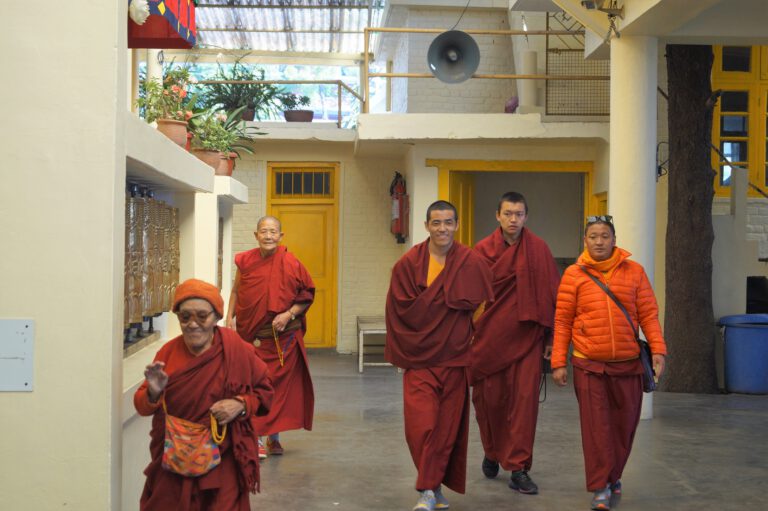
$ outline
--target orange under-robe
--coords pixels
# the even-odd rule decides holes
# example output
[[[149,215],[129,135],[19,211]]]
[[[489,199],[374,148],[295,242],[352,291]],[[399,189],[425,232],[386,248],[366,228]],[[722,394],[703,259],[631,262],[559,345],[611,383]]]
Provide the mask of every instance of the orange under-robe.
[[[434,489],[443,484],[457,492],[465,492],[469,402],[467,369],[469,344],[472,334],[472,312],[484,301],[492,300],[489,271],[477,255],[459,243],[454,243],[447,255],[444,268],[440,272],[437,263],[432,262],[426,241],[410,249],[394,266],[386,306],[387,341],[385,351],[386,359],[397,366],[405,369],[403,379],[405,436],[418,473],[416,490]]]
[[[493,274],[494,303],[487,307],[476,323],[477,329],[471,351],[472,398],[485,455],[488,459],[499,462],[504,469],[509,471],[530,470],[533,459],[533,448],[538,410],[539,389],[542,373],[542,356],[546,336],[552,330],[559,276],[556,264],[546,243],[524,228],[516,244],[508,245],[504,239],[500,228],[480,242],[474,248],[489,265]]]
[[[259,435],[267,435],[295,429],[312,429],[314,406],[314,394],[303,337],[306,330],[306,311],[300,316],[301,328],[280,333],[278,337],[283,354],[283,365],[281,365],[273,335],[257,336],[258,332],[264,328],[268,330],[275,315],[287,311],[293,304],[311,304],[314,298],[314,284],[306,268],[284,247],[280,246],[272,256],[263,257],[258,248],[237,255],[234,260],[240,272],[240,278],[235,311],[237,330],[245,340],[252,341],[259,338],[258,355],[267,364],[275,391],[271,411],[267,416],[254,418],[254,425]]]
[[[249,419],[237,419],[229,424],[224,442],[220,445],[221,463],[205,475],[194,478],[182,476],[162,468],[165,426],[165,416],[159,399],[157,403],[149,402],[146,380],[134,394],[134,405],[141,416],[153,415],[150,446],[151,461],[145,470],[146,481],[139,508],[143,511],[249,511],[249,491],[257,490],[259,481],[258,458],[256,454],[256,434]],[[164,361],[169,380],[162,396],[170,414],[201,424],[210,425],[210,408],[216,401],[235,397],[242,398],[246,405],[246,416],[267,414],[271,403],[272,390],[265,364],[255,355],[254,349],[242,341],[234,331],[224,328],[215,328],[213,342],[210,348],[198,356],[193,355],[187,350],[182,335],[166,343],[155,356],[155,361]]]

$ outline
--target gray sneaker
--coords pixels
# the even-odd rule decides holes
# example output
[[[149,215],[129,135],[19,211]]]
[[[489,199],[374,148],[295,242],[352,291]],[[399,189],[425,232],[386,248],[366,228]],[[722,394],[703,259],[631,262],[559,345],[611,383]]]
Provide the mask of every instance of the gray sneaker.
[[[518,471],[512,472],[508,486],[512,489],[524,494],[529,494],[531,495],[538,494],[538,487],[532,480],[525,469]]]
[[[610,484],[606,486],[606,487],[600,490],[595,491],[593,497],[591,504],[591,509],[597,511],[606,511],[610,510],[611,490]]]
[[[500,467],[499,463],[490,459],[486,456],[484,456],[481,467],[483,473],[487,478],[492,479],[498,475]]]
[[[440,485],[434,491],[435,499],[435,503],[434,510],[447,510],[450,506],[448,501],[442,493]]]
[[[434,511],[436,502],[435,493],[431,490],[425,490],[420,492],[420,497],[416,505],[413,509],[413,511]]]

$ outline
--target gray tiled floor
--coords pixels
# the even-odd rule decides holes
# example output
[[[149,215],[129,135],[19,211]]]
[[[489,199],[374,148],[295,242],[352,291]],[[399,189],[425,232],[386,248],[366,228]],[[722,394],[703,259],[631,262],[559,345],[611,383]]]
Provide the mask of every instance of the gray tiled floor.
[[[252,498],[252,509],[311,510],[410,510],[418,497],[414,490],[415,471],[403,438],[401,376],[392,368],[367,368],[362,375],[357,372],[356,357],[314,351],[309,357],[316,391],[315,425],[313,431],[284,432],[281,439],[287,454],[265,460],[262,465],[262,493]],[[709,511],[707,510],[768,509],[765,486],[768,482],[768,396],[726,395],[696,395],[657,393],[654,398],[655,419],[641,422],[624,476],[624,496],[615,509],[626,511],[654,509]],[[577,409],[572,387],[558,388],[548,381],[546,402],[541,404],[532,476],[541,489],[538,496],[522,496],[506,488],[507,474],[503,472],[494,480],[485,479],[478,468],[483,455],[474,415],[471,419],[467,492],[464,496],[446,491],[452,510],[589,510],[590,495],[585,490]]]

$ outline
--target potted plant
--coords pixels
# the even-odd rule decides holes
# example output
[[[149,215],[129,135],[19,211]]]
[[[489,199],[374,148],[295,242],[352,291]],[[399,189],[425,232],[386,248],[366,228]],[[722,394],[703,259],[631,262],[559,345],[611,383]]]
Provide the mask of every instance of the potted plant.
[[[252,149],[245,143],[252,140],[254,135],[264,134],[256,132],[256,127],[248,127],[242,119],[242,113],[245,108],[241,107],[228,114],[211,109],[192,120],[193,146],[193,153],[200,159],[212,167],[217,175],[231,175],[234,165],[234,158],[240,157],[240,150],[253,155]]]
[[[177,144],[184,147],[187,139],[187,122],[193,115],[189,107],[190,99],[186,88],[191,81],[187,67],[167,70],[162,81],[156,78],[148,80],[144,77],[140,86],[140,95],[136,102],[136,104],[144,118],[149,123],[156,122],[158,130],[167,136]]]
[[[202,93],[202,101],[206,108],[212,108],[224,110],[230,112],[243,107],[242,119],[250,121],[257,119],[261,120],[279,112],[279,105],[278,96],[284,91],[279,87],[272,84],[226,83],[206,84],[206,88]],[[212,79],[219,81],[234,81],[239,82],[265,80],[265,70],[257,68],[253,69],[243,63],[238,58],[228,71],[219,65],[216,73]]]
[[[309,109],[303,109],[299,107],[308,106],[310,103],[310,98],[307,96],[294,93],[284,93],[279,95],[279,100],[284,110],[283,114],[287,122],[311,122],[314,115],[314,111]]]

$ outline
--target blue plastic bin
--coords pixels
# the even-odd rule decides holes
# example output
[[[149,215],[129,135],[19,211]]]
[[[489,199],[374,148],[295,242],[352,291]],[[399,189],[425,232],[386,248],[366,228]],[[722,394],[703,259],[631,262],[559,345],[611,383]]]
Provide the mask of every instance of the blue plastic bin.
[[[721,317],[719,324],[725,327],[724,332],[724,351],[725,385],[727,391],[736,393],[759,394],[768,394],[768,314],[748,314]]]

